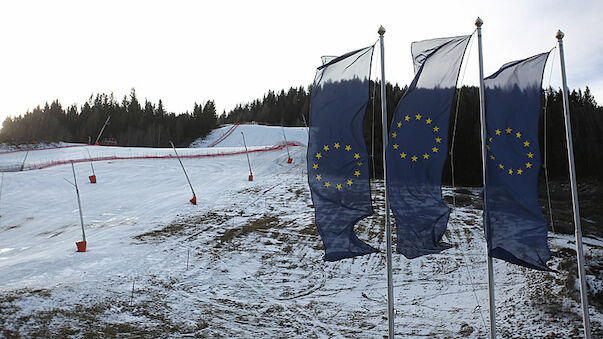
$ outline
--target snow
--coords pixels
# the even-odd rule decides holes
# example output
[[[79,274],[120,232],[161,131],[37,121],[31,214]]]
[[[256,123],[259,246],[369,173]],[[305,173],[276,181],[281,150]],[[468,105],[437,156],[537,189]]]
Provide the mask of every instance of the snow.
[[[304,146],[288,147],[294,162],[288,165],[286,149],[249,154],[255,180],[250,182],[245,154],[182,159],[197,194],[197,206],[187,202],[192,196],[177,159],[145,159],[101,161],[93,163],[99,183],[91,184],[86,180],[91,171],[89,163],[75,164],[81,196],[89,251],[84,253],[75,252],[75,242],[82,239],[74,188],[63,179],[73,180],[70,164],[45,169],[5,173],[0,210],[0,339],[18,333],[25,336],[70,336],[223,337],[347,337],[380,338],[387,334],[387,326],[382,183],[373,184],[375,214],[359,223],[356,230],[360,238],[381,249],[381,253],[330,263],[322,262],[322,243],[316,231],[306,174]],[[481,211],[471,207],[454,207],[446,240],[456,245],[445,253],[408,260],[396,254],[393,261],[396,318],[395,325],[397,337],[487,337],[488,325],[485,243],[481,227]],[[497,316],[500,337],[580,337],[581,331],[579,301],[564,291],[564,272],[558,266],[563,259],[558,253],[552,263],[558,273],[537,272],[495,260]],[[249,146],[260,150],[283,142],[281,126],[239,125],[223,141],[211,148],[202,147],[216,142],[231,126],[224,126],[188,148],[177,150],[184,155],[241,151],[240,130],[244,132]],[[170,154],[170,149],[83,146],[31,152],[32,163],[88,158],[87,149],[96,157],[104,154],[126,156]],[[573,237],[554,235],[549,239],[554,253],[573,246]],[[288,140],[307,144],[307,128],[285,128]],[[586,239],[585,253],[599,257],[603,248],[599,239]],[[600,333],[603,319],[601,311],[591,307],[592,327]],[[17,162],[23,153],[0,154],[0,163]],[[593,287],[601,289],[601,282],[590,276]],[[452,195],[452,189],[444,188],[444,196]],[[546,304],[552,305],[560,313],[554,313]]]

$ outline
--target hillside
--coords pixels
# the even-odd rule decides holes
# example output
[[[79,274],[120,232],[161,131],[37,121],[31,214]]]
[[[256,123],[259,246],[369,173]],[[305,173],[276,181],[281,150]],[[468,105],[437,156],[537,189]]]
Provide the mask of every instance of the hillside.
[[[189,204],[191,194],[177,160],[168,156],[171,149],[106,147],[81,145],[29,152],[26,171],[4,173],[0,213],[0,338],[37,337],[194,337],[381,338],[387,334],[382,182],[373,185],[374,215],[360,222],[356,229],[358,236],[383,252],[328,264],[322,261],[322,243],[316,231],[305,165],[307,131],[302,128],[285,128],[288,141],[302,145],[288,147],[294,162],[287,164],[287,152],[283,147],[282,128],[257,125],[226,125],[178,152],[190,158],[182,159],[197,194],[197,205]],[[456,246],[440,254],[409,260],[394,254],[394,277],[397,338],[467,337],[482,338],[487,335],[488,322],[485,247],[478,190],[445,188],[444,195],[449,198],[454,191],[463,203],[453,209],[446,240]],[[501,338],[558,338],[579,337],[582,333],[572,236],[549,233],[555,273],[538,272],[495,260],[495,269],[498,329]],[[56,163],[67,160],[87,160],[90,152],[99,183],[89,184],[90,165],[84,161],[75,165],[81,195],[88,242],[88,253],[76,253],[74,242],[82,239],[74,188],[63,179],[73,180],[71,166]],[[585,238],[585,251],[592,297],[602,293],[603,239]],[[590,309],[594,338],[603,336],[603,309],[595,302]],[[250,146],[254,180],[248,181],[247,159],[242,152],[241,130]],[[0,153],[1,164],[21,164],[23,152]],[[32,169],[48,163],[57,164],[43,169]]]

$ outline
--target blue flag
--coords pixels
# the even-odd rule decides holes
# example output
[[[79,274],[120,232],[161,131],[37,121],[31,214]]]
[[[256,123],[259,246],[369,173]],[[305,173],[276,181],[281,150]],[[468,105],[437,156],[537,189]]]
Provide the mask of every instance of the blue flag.
[[[415,78],[399,102],[393,117],[386,154],[387,172],[387,186],[390,205],[396,219],[397,243],[397,251],[410,258],[439,252],[451,246],[441,241],[447,226],[450,210],[443,200],[441,193],[441,182],[443,166],[446,159],[449,119],[461,64],[470,36],[460,36],[415,42],[411,47],[415,69]]]
[[[363,218],[372,214],[369,179],[368,155],[362,131],[363,120],[369,99],[369,82],[371,61],[374,47],[363,48],[336,58],[331,57],[323,58],[323,65],[318,68],[311,94],[309,138],[307,155],[308,179],[315,211],[316,224],[325,248],[324,260],[333,261],[378,252],[376,249],[359,240],[354,231],[354,225]]]
[[[486,202],[487,206],[486,235],[489,255],[518,265],[541,270],[548,270],[546,263],[551,256],[547,241],[547,223],[542,214],[538,199],[537,182],[541,163],[538,140],[538,125],[541,108],[542,76],[549,53],[544,53],[526,59],[507,63],[495,73],[484,80],[485,94],[487,137]]]

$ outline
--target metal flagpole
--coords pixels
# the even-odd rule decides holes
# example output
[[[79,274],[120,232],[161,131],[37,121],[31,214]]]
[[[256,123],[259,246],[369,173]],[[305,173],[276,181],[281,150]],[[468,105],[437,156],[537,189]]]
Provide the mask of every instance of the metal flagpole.
[[[380,42],[381,64],[381,93],[382,119],[383,153],[383,168],[385,204],[386,252],[387,285],[388,289],[388,338],[393,339],[394,337],[394,314],[393,287],[392,264],[392,241],[390,217],[389,203],[388,199],[387,190],[386,149],[388,141],[388,135],[386,99],[386,87],[384,61],[384,34],[387,30],[381,25],[378,31]]]
[[[244,134],[245,133],[241,132],[243,139],[245,149],[245,153],[247,158],[249,170],[250,172],[249,179],[247,180],[252,181],[253,181],[253,176],[249,158],[248,151],[246,144],[246,140],[245,139]]]
[[[479,66],[480,85],[479,89],[480,101],[481,138],[482,144],[482,163],[483,185],[483,224],[486,235],[488,231],[487,224],[488,217],[487,207],[486,162],[487,157],[486,148],[486,141],[487,135],[486,131],[484,82],[483,63],[482,42],[481,27],[484,21],[478,17],[475,22],[477,29],[478,44]],[[491,256],[487,252],[487,266],[488,284],[490,327],[490,339],[496,339],[496,321],[495,304],[494,283],[493,260]]]
[[[560,30],[555,34],[558,41],[563,91],[563,103],[566,131],[566,138],[571,187],[575,227],[575,233],[579,280],[580,282],[581,303],[583,316],[584,333],[586,339],[591,339],[591,334],[588,305],[587,288],[585,278],[584,260],[580,219],[578,197],[575,168],[573,151],[572,138],[568,97],[563,42],[564,33]]]
[[[190,187],[193,194],[193,198],[189,201],[194,205],[196,205],[196,195],[193,188],[192,184],[189,178],[181,160],[178,154],[174,145],[171,140],[169,141],[173,149],[180,164],[182,168],[186,178],[188,182]]]

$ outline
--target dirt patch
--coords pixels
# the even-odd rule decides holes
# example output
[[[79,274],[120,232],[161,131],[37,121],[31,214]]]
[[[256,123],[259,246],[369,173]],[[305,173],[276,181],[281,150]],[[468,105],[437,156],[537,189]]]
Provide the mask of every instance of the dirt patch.
[[[189,216],[177,219],[160,229],[155,230],[140,234],[134,237],[134,239],[144,242],[155,242],[163,240],[170,237],[190,235],[204,231],[199,229],[199,226],[213,227],[217,225],[221,225],[229,220],[230,216],[223,214],[218,214],[214,212],[209,212],[200,216]]]
[[[253,220],[243,226],[229,229],[223,234],[218,238],[215,247],[218,248],[238,237],[243,237],[253,232],[270,229],[279,225],[279,219],[273,216],[266,216],[261,218]]]

